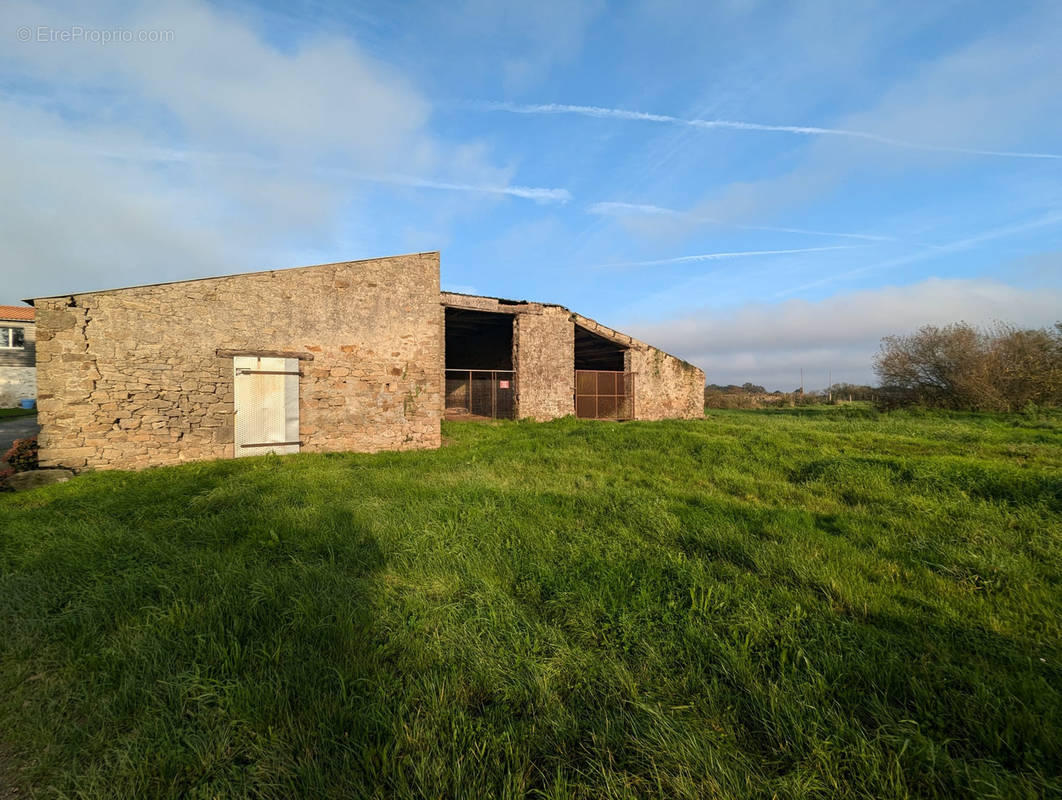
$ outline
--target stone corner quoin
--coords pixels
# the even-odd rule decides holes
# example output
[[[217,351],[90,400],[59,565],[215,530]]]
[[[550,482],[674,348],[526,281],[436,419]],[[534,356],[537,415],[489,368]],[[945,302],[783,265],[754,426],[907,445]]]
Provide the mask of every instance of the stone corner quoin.
[[[457,298],[486,307],[497,300],[440,293],[438,252],[431,252],[34,299],[41,466],[75,469],[138,468],[195,460],[231,458],[235,453],[234,359],[240,354],[289,359],[297,366],[298,446],[306,452],[406,450],[439,447],[444,403],[445,308]],[[520,416],[544,420],[573,413],[573,346],[575,325],[597,325],[558,306],[524,303],[513,320]],[[649,346],[599,325],[603,334],[623,338],[636,381],[637,419],[701,416],[704,372]]]

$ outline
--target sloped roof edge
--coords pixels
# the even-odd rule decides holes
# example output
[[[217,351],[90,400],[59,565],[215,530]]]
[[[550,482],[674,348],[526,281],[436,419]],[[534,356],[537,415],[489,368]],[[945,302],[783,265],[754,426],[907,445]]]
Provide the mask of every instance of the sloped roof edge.
[[[386,256],[290,267],[247,271],[242,272],[196,278],[133,285],[75,292],[69,292],[24,299],[24,302],[33,305],[35,300],[79,296],[90,294],[97,294],[187,283],[193,283],[230,278],[265,274],[279,272],[287,272],[325,267],[410,257],[424,255],[440,255],[440,251],[422,251],[417,252]]]

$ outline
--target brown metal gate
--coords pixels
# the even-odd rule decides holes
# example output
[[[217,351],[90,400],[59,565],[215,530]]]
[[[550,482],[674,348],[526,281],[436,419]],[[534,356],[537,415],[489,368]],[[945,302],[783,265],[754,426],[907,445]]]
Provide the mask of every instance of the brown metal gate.
[[[445,403],[446,415],[450,418],[473,417],[503,419],[514,419],[515,374],[510,370],[467,370],[445,369]]]
[[[634,419],[634,375],[628,372],[595,370],[575,370],[575,404],[576,416],[580,418],[624,420]]]

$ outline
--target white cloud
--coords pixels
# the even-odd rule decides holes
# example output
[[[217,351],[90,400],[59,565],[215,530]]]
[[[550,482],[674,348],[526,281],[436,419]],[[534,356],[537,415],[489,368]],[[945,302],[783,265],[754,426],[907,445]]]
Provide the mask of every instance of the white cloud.
[[[88,41],[15,43],[6,47],[5,66],[80,93],[79,110],[90,116],[140,113],[157,134],[175,122],[182,136],[200,143],[240,141],[242,151],[304,159],[339,151],[363,164],[391,163],[410,148],[422,154],[429,143],[418,141],[431,107],[405,80],[366,56],[347,40],[323,37],[306,42],[291,52],[283,52],[262,39],[244,20],[201,3],[189,1],[130,9],[124,4],[95,4],[66,12],[29,3],[6,4],[2,19],[5,31],[21,26],[68,29],[74,26],[173,31],[172,42],[99,45]]]
[[[480,104],[479,108],[534,115],[571,115],[609,120],[633,133],[642,122],[648,141],[656,130],[675,131],[675,145],[665,152],[670,160],[678,148],[712,156],[719,138],[710,136],[712,130],[746,132],[748,136],[787,136],[796,147],[775,139],[784,157],[775,161],[784,171],[747,170],[754,177],[709,186],[683,219],[624,222],[642,233],[680,238],[709,220],[728,223],[770,223],[781,210],[801,210],[842,188],[851,197],[871,199],[881,181],[907,171],[923,177],[977,161],[982,175],[1007,163],[1030,170],[1038,163],[1049,171],[1062,155],[1055,145],[1062,102],[1055,77],[1062,69],[1062,51],[1056,46],[1062,6],[1042,2],[987,26],[981,37],[931,51],[917,51],[884,81],[879,70],[904,48],[913,48],[916,32],[946,24],[949,12],[935,5],[875,7],[872,14],[857,4],[842,12],[833,4],[805,4],[790,13],[764,15],[765,41],[745,78],[750,85],[735,96],[725,84],[714,89],[720,100],[706,109],[682,110],[670,114],[586,104]],[[700,27],[685,22],[692,12],[669,7],[693,37],[711,35],[711,11]],[[674,176],[665,174],[652,194],[667,196]],[[824,117],[824,108],[859,108],[848,114]],[[641,164],[628,164],[629,175],[640,175]],[[915,192],[912,205],[925,199]],[[810,73],[804,57],[816,66]],[[633,196],[653,196],[642,190]]]
[[[567,190],[510,184],[512,168],[495,166],[485,145],[446,143],[430,131],[431,104],[412,83],[369,56],[351,40],[327,36],[303,39],[285,50],[266,40],[247,19],[195,0],[135,8],[119,1],[63,10],[46,4],[11,2],[0,7],[0,28],[12,37],[0,53],[6,91],[0,98],[0,181],[11,198],[0,221],[6,260],[4,299],[302,263],[309,253],[324,260],[378,255],[381,231],[356,223],[369,202],[377,204],[383,186],[447,191],[455,198],[447,205],[434,200],[417,224],[441,239],[459,201],[469,214],[504,197],[544,202],[566,202]],[[22,26],[60,30],[82,28],[172,31],[172,39],[158,43],[17,42],[13,33]]]
[[[1049,159],[1052,164],[1059,154],[1041,146],[1045,140],[1057,139],[1057,121],[1062,110],[1062,100],[1055,77],[1062,68],[1062,51],[1057,46],[1057,31],[1062,23],[1062,5],[1042,3],[1008,25],[994,26],[985,36],[917,64],[910,72],[894,81],[885,92],[867,99],[864,109],[830,121],[833,128],[852,131],[869,131],[888,139],[916,139],[926,150],[881,147],[872,140],[849,137],[811,137],[798,165],[786,173],[757,180],[737,181],[709,193],[692,213],[737,221],[760,218],[783,208],[799,208],[834,191],[846,181],[856,181],[870,193],[881,178],[917,170],[922,176],[966,162],[977,153]]]
[[[1025,327],[1050,326],[1062,316],[1062,290],[1046,288],[1025,289],[990,280],[933,278],[915,284],[849,292],[814,302],[801,300],[748,304],[729,311],[704,310],[670,322],[631,324],[623,328],[646,341],[688,359],[705,370],[709,383],[763,383],[771,389],[791,390],[799,384],[800,368],[805,368],[807,388],[823,387],[827,369],[831,369],[834,382],[873,382],[871,362],[883,336],[907,333],[924,324],[945,324],[963,320],[975,325],[1002,321]]]

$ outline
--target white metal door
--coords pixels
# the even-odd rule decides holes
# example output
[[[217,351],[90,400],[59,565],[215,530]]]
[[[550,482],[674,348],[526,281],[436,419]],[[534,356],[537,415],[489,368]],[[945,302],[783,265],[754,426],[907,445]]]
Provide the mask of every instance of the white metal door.
[[[299,380],[297,359],[239,356],[234,358],[235,457],[271,453],[286,454],[299,452],[299,413],[298,392]]]

